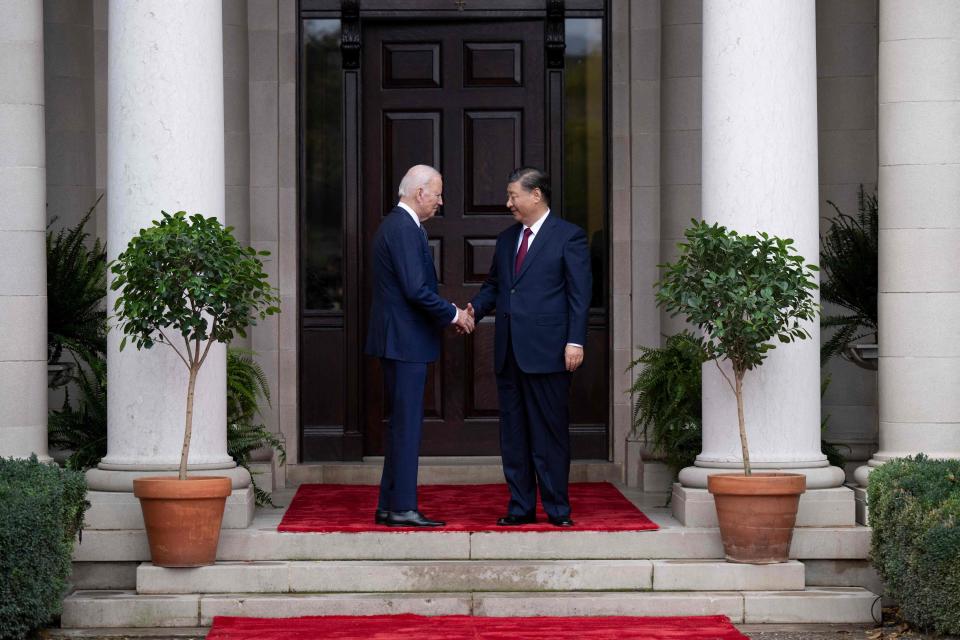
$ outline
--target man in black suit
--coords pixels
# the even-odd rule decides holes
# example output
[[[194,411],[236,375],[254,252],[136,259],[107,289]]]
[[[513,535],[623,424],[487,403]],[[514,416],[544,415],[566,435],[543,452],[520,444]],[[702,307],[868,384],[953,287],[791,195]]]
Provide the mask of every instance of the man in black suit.
[[[507,182],[507,206],[517,222],[498,236],[494,258],[486,281],[466,309],[478,320],[495,310],[495,368],[500,408],[500,444],[505,478],[511,494],[506,515],[497,521],[501,527],[535,522],[537,488],[550,523],[562,527],[572,526],[568,490],[570,459],[569,418],[569,392],[571,375],[583,362],[592,284],[589,251],[585,232],[550,209],[550,187],[548,175],[538,169],[527,167],[515,170]]]
[[[366,354],[380,358],[391,409],[388,430],[385,436],[385,458],[375,519],[376,524],[418,527],[441,526],[446,523],[426,518],[417,507],[417,478],[427,364],[438,359],[443,328],[454,325],[462,334],[473,331],[473,317],[438,295],[438,279],[422,223],[434,216],[442,201],[442,177],[434,168],[424,165],[417,165],[408,170],[398,189],[400,201],[383,220],[374,237],[372,247],[373,294],[366,348]]]

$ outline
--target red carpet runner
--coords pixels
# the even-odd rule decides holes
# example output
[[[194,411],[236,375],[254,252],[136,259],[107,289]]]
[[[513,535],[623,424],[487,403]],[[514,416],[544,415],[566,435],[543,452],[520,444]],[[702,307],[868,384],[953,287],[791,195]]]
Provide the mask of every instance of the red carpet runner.
[[[463,485],[423,485],[418,490],[421,511],[429,517],[447,521],[447,526],[432,531],[621,531],[656,530],[658,526],[651,521],[610,483],[572,483],[569,489],[572,517],[576,525],[569,529],[560,529],[549,524],[541,507],[536,524],[513,527],[497,527],[495,521],[506,513],[508,490],[505,484]],[[313,484],[300,486],[278,528],[279,532],[411,532],[411,528],[377,526],[372,523],[378,495],[378,486]]]
[[[568,638],[580,640],[620,640],[624,639],[669,640],[750,640],[738,631],[725,616],[681,617],[589,617],[571,618],[549,617],[527,618],[491,618],[464,616],[425,617],[413,615],[388,616],[332,616],[270,619],[254,618],[216,617],[206,640],[304,640],[315,639],[344,640],[526,640]]]

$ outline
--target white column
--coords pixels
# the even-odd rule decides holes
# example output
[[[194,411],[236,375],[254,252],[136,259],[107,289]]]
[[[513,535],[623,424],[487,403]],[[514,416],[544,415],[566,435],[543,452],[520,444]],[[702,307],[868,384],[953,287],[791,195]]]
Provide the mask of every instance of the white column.
[[[0,408],[0,457],[28,457],[32,454],[45,461],[51,460],[47,454],[46,295],[45,225],[46,181],[45,159],[43,29],[42,3],[36,0],[8,0],[0,4],[0,192],[2,199],[0,206]]]
[[[703,4],[702,211],[705,222],[718,222],[743,234],[761,231],[794,239],[797,251],[810,263],[818,263],[818,186],[815,0],[711,0]],[[782,469],[806,474],[810,489],[840,486],[845,474],[838,468],[830,467],[820,448],[820,408],[819,325],[813,322],[807,326],[813,338],[775,348],[760,369],[747,373],[744,384],[745,417],[752,465],[755,470]],[[712,361],[703,368],[703,449],[694,466],[680,472],[680,482],[686,487],[705,487],[707,475],[725,469],[743,469],[735,397]]]
[[[130,238],[159,218],[161,211],[183,210],[224,219],[224,124],[221,2],[204,0],[110,0],[108,14],[108,138],[107,145],[108,255],[111,260],[124,250]],[[172,350],[162,345],[141,352],[129,346],[122,352],[117,349],[122,336],[112,327],[108,342],[108,453],[99,466],[88,474],[91,488],[103,491],[129,491],[135,472],[176,470],[183,439],[187,369]],[[226,450],[225,411],[225,349],[216,344],[200,372],[197,385],[189,463],[191,470],[228,470],[236,466]],[[226,475],[236,475],[234,487],[243,486],[247,475],[233,470]],[[110,292],[107,307],[112,309],[117,294]]]
[[[881,0],[879,44],[879,312],[879,452],[854,474],[859,484],[866,487],[869,470],[890,459],[923,452],[932,457],[960,458],[960,234],[960,76],[960,3],[953,0]]]

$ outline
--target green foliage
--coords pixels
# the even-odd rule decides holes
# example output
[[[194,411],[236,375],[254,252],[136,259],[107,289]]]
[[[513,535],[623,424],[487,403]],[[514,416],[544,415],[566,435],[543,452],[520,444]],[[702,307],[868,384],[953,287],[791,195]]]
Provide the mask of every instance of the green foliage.
[[[86,507],[86,482],[81,473],[38,462],[35,456],[29,460],[0,458],[0,638],[25,638],[30,631],[48,623],[60,610],[63,597],[66,593],[75,536],[81,527]]]
[[[155,342],[164,342],[177,349],[167,329],[185,341],[186,353],[181,355],[185,362],[199,360],[199,344],[208,341],[228,342],[237,335],[244,336],[247,325],[256,325],[256,320],[279,312],[277,297],[257,256],[268,256],[269,252],[242,247],[232,235],[232,228],[223,226],[215,217],[205,218],[198,213],[189,217],[182,211],[172,214],[161,212],[163,218],[139,232],[110,266],[114,278],[110,289],[121,292],[114,307],[120,329],[125,335],[121,350],[129,337],[138,348],[151,348]]]
[[[193,396],[196,378],[213,342],[230,342],[236,335],[245,336],[246,327],[265,317],[279,312],[276,290],[269,285],[260,257],[270,253],[242,247],[232,235],[232,228],[223,226],[215,217],[205,218],[199,214],[189,215],[181,211],[171,214],[161,211],[162,219],[140,232],[110,266],[114,278],[110,288],[120,292],[114,307],[119,327],[125,336],[120,343],[121,351],[129,338],[138,349],[151,347],[158,342],[172,347],[189,371],[184,436],[179,475],[185,480],[192,427]]]
[[[80,370],[77,379],[80,395],[72,404],[68,395],[61,410],[51,411],[48,421],[49,445],[72,452],[66,461],[67,469],[83,470],[95,467],[107,452],[107,422],[106,361],[100,358],[89,361],[89,370]],[[230,347],[227,354],[227,450],[236,462],[249,470],[250,456],[252,451],[263,446],[270,446],[277,450],[282,465],[286,459],[283,444],[261,424],[256,422],[261,398],[270,403],[270,393],[268,383],[260,366],[254,362],[251,352]],[[269,493],[259,488],[252,477],[257,504],[272,504]]]
[[[106,349],[106,313],[102,303],[106,293],[106,249],[97,238],[91,247],[86,246],[89,235],[83,230],[100,200],[101,195],[75,227],[62,229],[55,233],[48,229],[46,234],[48,362],[53,363],[60,361],[64,348],[72,353],[77,361],[81,362],[104,356]]]
[[[728,359],[736,372],[741,373],[759,366],[775,345],[769,342],[775,338],[784,344],[811,336],[802,323],[815,319],[818,309],[810,291],[817,288],[815,265],[804,265],[803,258],[795,253],[792,240],[761,233],[757,236],[740,234],[717,224],[692,221],[692,227],[685,231],[686,242],[680,244],[681,254],[676,262],[660,265],[664,270],[664,278],[658,283],[657,302],[673,316],[681,314],[702,331],[704,337],[698,339],[708,359]]]
[[[630,364],[631,369],[642,367],[629,391],[634,398],[633,415],[633,428],[647,439],[655,453],[663,456],[667,465],[676,473],[684,467],[692,465],[702,446],[701,368],[704,359],[704,353],[695,337],[687,332],[669,336],[664,346],[659,348],[639,347],[641,356]]]
[[[876,195],[866,195],[861,185],[858,192],[858,214],[854,217],[843,214],[834,202],[828,201],[837,213],[826,233],[821,238],[820,265],[824,275],[821,294],[823,300],[841,306],[853,313],[827,316],[821,319],[821,327],[834,327],[838,329],[821,348],[821,365],[848,345],[869,336],[875,337],[878,330],[877,294],[878,284],[878,204]]]
[[[810,291],[816,288],[816,265],[805,265],[803,257],[796,254],[792,240],[761,233],[757,235],[741,235],[722,226],[693,220],[692,226],[685,231],[686,242],[679,245],[680,254],[676,262],[659,265],[664,272],[656,294],[657,303],[674,316],[681,314],[702,333],[694,337],[703,351],[706,360],[728,360],[735,376],[733,381],[720,369],[736,398],[743,460],[746,475],[752,474],[744,420],[742,384],[746,372],[761,365],[768,351],[776,347],[770,342],[774,337],[784,344],[811,336],[803,323],[815,319],[819,309]]]
[[[254,361],[252,352],[231,347],[227,354],[227,446],[228,452],[238,464],[250,471],[251,452],[261,447],[270,446],[278,452],[280,465],[286,462],[286,454],[282,442],[262,424],[256,421],[260,412],[259,403],[261,398],[270,404],[270,393],[269,386],[262,368]],[[257,486],[255,475],[250,473],[257,504],[275,506],[268,492]]]
[[[933,460],[919,454],[916,458],[892,459],[874,470],[869,477],[868,498],[872,536],[871,560],[886,584],[888,595],[900,604],[902,615],[912,624],[922,629],[948,634],[960,634],[960,460]]]
[[[50,446],[72,452],[65,462],[68,469],[83,470],[96,466],[107,451],[107,393],[106,360],[98,356],[87,361],[87,368],[79,368],[75,377],[79,395],[74,408],[68,391],[61,409],[51,411],[48,417],[48,438]]]
[[[686,331],[669,337],[661,348],[639,347],[641,356],[629,365],[630,369],[643,367],[629,391],[634,398],[633,413],[633,431],[647,438],[656,454],[664,456],[664,462],[675,472],[693,464],[702,447],[702,367],[704,354],[695,336]],[[833,443],[821,438],[821,447],[830,464],[842,468],[846,461],[840,448],[850,449],[845,445]],[[821,397],[830,384],[830,377],[826,376],[821,383]],[[830,415],[822,420],[821,431],[824,436]]]

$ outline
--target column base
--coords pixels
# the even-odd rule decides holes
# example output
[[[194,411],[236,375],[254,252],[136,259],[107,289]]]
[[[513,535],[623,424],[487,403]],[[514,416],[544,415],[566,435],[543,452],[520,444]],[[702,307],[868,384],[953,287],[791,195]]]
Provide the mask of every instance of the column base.
[[[134,496],[132,492],[109,492],[93,490],[88,492],[87,498],[91,505],[85,515],[84,528],[88,530],[143,530],[144,524],[139,499]],[[221,529],[245,529],[252,524],[255,508],[253,487],[248,486],[240,489],[234,489],[227,499]]]
[[[116,492],[133,492],[133,480],[138,477],[159,476],[175,476],[178,472],[177,468],[161,469],[127,469],[121,470],[94,468],[86,472],[88,487],[91,491]],[[213,476],[230,477],[233,490],[243,489],[250,485],[250,474],[246,469],[235,464],[231,467],[215,469],[196,469],[192,467],[188,467],[188,476]]]
[[[855,492],[845,486],[825,489],[808,489],[800,498],[796,527],[844,527],[857,525]],[[672,514],[683,525],[689,527],[717,527],[718,523],[714,499],[707,489],[687,487],[675,482],[671,502]]]
[[[873,470],[881,465],[884,461],[871,458],[866,464],[857,468],[854,472],[854,481],[861,487],[866,488],[868,485],[868,477]]]
[[[843,485],[845,480],[845,472],[838,467],[829,466],[792,468],[786,467],[776,467],[772,465],[753,464],[752,469],[757,472],[777,472],[801,474],[805,475],[807,479],[807,490],[835,488]],[[731,464],[729,468],[698,466],[687,467],[681,470],[678,477],[679,481],[684,487],[706,489],[708,476],[720,473],[742,473],[743,469],[742,464]]]

